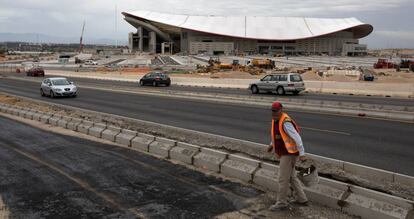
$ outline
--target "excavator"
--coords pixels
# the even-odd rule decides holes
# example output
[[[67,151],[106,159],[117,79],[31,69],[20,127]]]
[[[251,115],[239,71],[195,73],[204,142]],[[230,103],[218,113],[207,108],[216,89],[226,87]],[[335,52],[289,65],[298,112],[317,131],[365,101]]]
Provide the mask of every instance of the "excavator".
[[[219,57],[217,56],[211,56],[208,62],[209,66],[207,67],[212,70],[229,69],[233,69],[233,64],[227,63],[223,63],[221,62]]]

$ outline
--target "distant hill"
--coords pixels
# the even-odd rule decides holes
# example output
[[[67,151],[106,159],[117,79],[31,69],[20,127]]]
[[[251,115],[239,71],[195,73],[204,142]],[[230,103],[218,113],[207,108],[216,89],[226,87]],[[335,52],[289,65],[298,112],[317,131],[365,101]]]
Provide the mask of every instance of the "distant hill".
[[[44,34],[36,33],[0,33],[0,42],[22,42],[45,43],[65,43],[63,44],[72,43],[79,43],[79,37],[65,37],[53,36]],[[84,44],[103,44],[112,45],[116,44],[115,39],[101,38],[84,38]],[[127,39],[123,40],[118,40],[118,45],[127,45]]]

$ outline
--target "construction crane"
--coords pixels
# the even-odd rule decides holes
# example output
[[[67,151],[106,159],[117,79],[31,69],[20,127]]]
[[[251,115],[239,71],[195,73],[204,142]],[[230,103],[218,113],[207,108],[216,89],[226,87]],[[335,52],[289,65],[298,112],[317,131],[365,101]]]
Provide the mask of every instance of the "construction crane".
[[[85,22],[84,20],[82,30],[80,38],[80,42],[79,53],[82,53],[83,49],[83,43],[82,43],[84,31],[85,26]]]

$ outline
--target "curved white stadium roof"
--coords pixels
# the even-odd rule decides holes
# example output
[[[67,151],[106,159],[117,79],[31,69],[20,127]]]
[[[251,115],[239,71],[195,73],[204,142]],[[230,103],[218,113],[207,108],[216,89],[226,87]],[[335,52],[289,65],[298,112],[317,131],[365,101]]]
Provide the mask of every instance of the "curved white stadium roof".
[[[241,16],[205,16],[183,15],[144,11],[139,10],[131,12],[123,12],[123,16],[151,23],[155,26],[158,24],[167,25],[174,27],[220,35],[242,38],[269,40],[293,40],[311,38],[329,34],[349,29],[353,29],[355,38],[361,38],[370,34],[373,30],[372,25],[363,23],[355,18],[336,19],[316,18],[288,17]]]

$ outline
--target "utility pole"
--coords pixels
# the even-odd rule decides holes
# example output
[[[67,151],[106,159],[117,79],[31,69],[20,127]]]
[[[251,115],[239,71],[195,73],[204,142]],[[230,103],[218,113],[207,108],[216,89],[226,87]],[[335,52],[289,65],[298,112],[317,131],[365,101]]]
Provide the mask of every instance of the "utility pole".
[[[117,36],[117,5],[115,5],[115,47],[117,48],[118,47],[118,43],[116,38]]]

